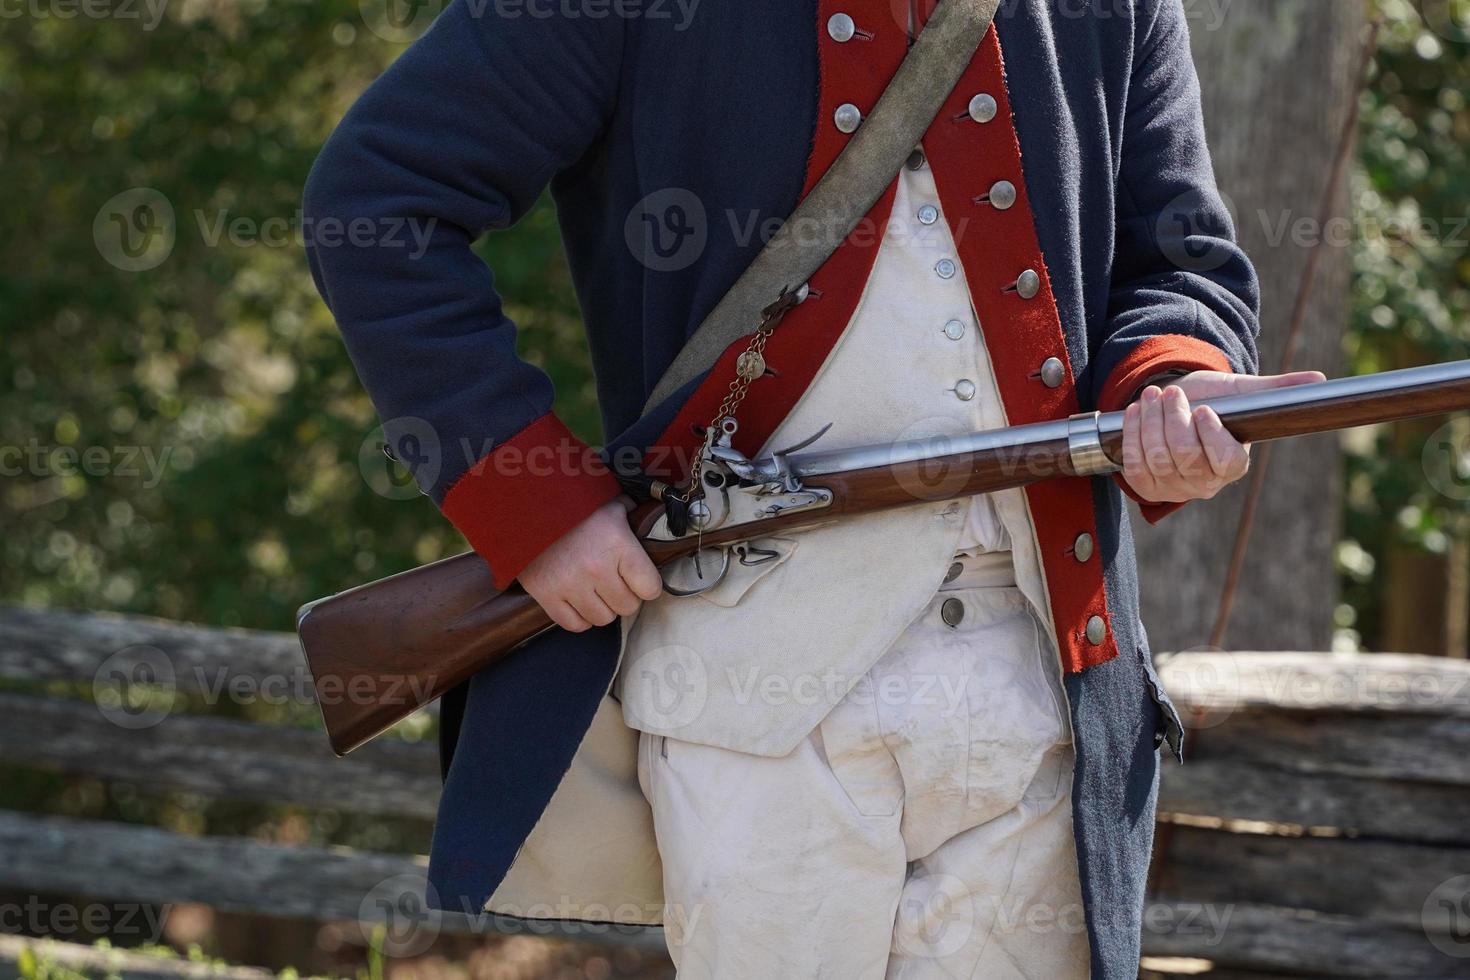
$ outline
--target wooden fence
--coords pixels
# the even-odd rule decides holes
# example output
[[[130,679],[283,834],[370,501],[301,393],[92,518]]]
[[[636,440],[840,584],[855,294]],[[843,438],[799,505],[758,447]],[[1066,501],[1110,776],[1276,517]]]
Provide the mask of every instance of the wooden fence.
[[[1190,653],[1163,662],[1162,675],[1194,726],[1188,765],[1165,767],[1152,898],[1144,920],[1147,978],[1202,976],[1223,980],[1276,977],[1470,977],[1470,664],[1430,658],[1381,655]],[[196,710],[219,696],[277,698],[303,706],[310,693],[294,638],[286,634],[210,629],[136,618],[0,608],[0,680],[54,683],[76,692],[113,677],[156,681],[188,702],[136,705],[25,693],[0,693],[0,752],[7,764],[120,781],[144,789],[422,822],[431,819],[439,791],[433,748],[383,738],[341,761],[332,757],[321,734],[309,728],[232,720]],[[200,903],[227,911],[350,922],[392,917],[402,896],[379,902],[386,884],[422,881],[424,861],[414,856],[177,833],[147,826],[0,811],[0,892],[88,896],[113,902]],[[52,957],[87,971],[128,976],[199,975],[197,966],[154,961],[102,964],[94,950],[52,944]],[[649,950],[662,943],[658,933],[576,932],[568,937]],[[450,914],[434,921],[437,932],[481,932],[525,927]],[[13,970],[28,943],[0,935],[0,975]]]

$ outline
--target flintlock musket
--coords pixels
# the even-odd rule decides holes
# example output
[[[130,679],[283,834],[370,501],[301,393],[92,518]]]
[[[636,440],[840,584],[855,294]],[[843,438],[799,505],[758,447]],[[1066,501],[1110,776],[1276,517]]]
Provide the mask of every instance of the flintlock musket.
[[[700,469],[703,492],[673,529],[664,504],[652,500],[629,511],[630,525],[676,595],[696,594],[718,584],[729,564],[731,548],[756,538],[806,529],[849,517],[921,502],[959,498],[1027,485],[1049,478],[1103,475],[1121,470],[1123,413],[1093,413],[1066,419],[971,433],[829,451],[801,452],[815,440],[752,461],[730,447],[733,419],[707,452]],[[486,563],[472,553],[446,559],[309,603],[298,613],[298,627],[332,749],[342,756],[553,625],[546,612],[518,586],[496,591]],[[1470,360],[1204,400],[1240,442],[1260,442],[1470,409]]]

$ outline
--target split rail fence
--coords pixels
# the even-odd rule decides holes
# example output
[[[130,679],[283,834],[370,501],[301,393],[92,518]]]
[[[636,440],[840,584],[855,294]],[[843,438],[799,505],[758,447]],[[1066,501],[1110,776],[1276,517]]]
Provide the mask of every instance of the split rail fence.
[[[1145,978],[1470,978],[1470,664],[1428,657],[1303,653],[1188,653],[1160,660],[1166,684],[1193,726],[1187,766],[1165,765],[1154,871],[1145,927]],[[84,695],[88,685],[116,677],[157,682],[193,701],[243,689],[300,698],[305,676],[295,638],[288,634],[206,628],[141,618],[0,608],[0,756],[6,764],[125,783],[142,790],[420,822],[431,820],[440,789],[433,747],[383,738],[339,761],[318,731],[174,710],[33,693],[42,681]],[[386,882],[423,880],[422,857],[216,836],[195,836],[139,825],[0,810],[0,892],[79,895],[112,902],[199,903],[226,911],[349,923],[402,911],[401,895],[379,902]],[[103,955],[84,946],[50,943],[48,957],[91,975],[201,976],[199,965]],[[662,942],[657,932],[575,934],[574,939],[650,950]],[[0,976],[11,974],[33,941],[0,935]],[[447,915],[434,928],[450,933],[518,927]]]

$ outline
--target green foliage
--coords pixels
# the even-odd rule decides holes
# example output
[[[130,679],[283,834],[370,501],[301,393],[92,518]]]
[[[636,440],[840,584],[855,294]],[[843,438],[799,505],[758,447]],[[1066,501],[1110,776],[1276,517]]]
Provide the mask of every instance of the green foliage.
[[[222,974],[229,969],[229,964],[219,959],[206,956],[197,945],[190,945],[182,956],[172,948],[164,945],[151,944],[129,947],[124,951],[115,949],[107,939],[95,941],[91,948],[100,955],[100,962],[96,968],[79,969],[57,962],[45,941],[27,945],[17,958],[15,975],[21,980],[94,980],[98,978],[113,980],[124,975],[121,967],[124,955],[131,957],[148,957],[159,960],[186,960],[190,963],[210,967],[210,972]],[[293,968],[277,973],[278,980],[298,980],[299,974]]]
[[[1378,0],[1386,23],[1374,76],[1366,94],[1354,198],[1358,230],[1354,252],[1354,303],[1347,350],[1357,373],[1470,357],[1470,72],[1470,2],[1455,0],[1415,3],[1404,0]],[[1423,425],[1382,428],[1349,441],[1346,543],[1340,550],[1345,600],[1355,612],[1349,619],[1370,648],[1376,646],[1381,580],[1373,574],[1391,542],[1442,552],[1452,537],[1465,534],[1466,500],[1444,494],[1425,478],[1424,446],[1444,420]],[[1456,458],[1445,464],[1461,471],[1466,460]],[[1456,434],[1450,441],[1463,452],[1464,441]]]
[[[377,421],[309,279],[299,233],[299,191],[322,140],[355,96],[404,46],[370,31],[359,5],[345,0],[202,1],[167,5],[150,28],[150,3],[119,5],[111,17],[36,15],[7,19],[0,46],[0,167],[6,178],[6,220],[0,235],[0,461],[0,601],[141,612],[214,624],[288,628],[301,601],[463,549],[462,542],[426,499],[385,499],[369,489],[357,460]],[[550,208],[545,203],[515,229],[488,242],[530,356],[546,365],[560,383],[562,414],[589,438],[598,434],[585,351]],[[157,268],[127,272],[111,263],[121,231],[93,222],[112,198],[135,188],[152,188],[174,211],[174,245]]]

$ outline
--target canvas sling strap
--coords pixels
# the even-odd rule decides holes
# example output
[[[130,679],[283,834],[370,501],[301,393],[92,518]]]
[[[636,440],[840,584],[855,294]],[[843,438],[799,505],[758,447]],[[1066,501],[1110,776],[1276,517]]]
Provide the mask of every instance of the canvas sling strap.
[[[943,0],[932,14],[874,108],[833,164],[695,331],[655,387],[644,409],[648,412],[713,365],[726,348],[793,304],[798,289],[819,269],[873,207],[916,146],[977,51],[1002,0]]]

